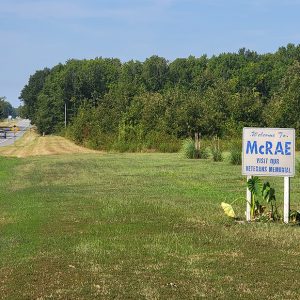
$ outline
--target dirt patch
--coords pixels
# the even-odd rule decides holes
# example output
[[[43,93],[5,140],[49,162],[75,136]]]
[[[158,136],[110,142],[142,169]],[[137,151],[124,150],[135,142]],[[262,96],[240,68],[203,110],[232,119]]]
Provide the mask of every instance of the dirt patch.
[[[82,147],[75,144],[69,140],[59,136],[51,136],[53,135],[45,136],[39,136],[35,131],[29,131],[19,140],[13,145],[5,147],[0,147],[0,155],[4,156],[27,157],[31,156],[48,155],[70,154],[87,153],[101,153],[101,152]]]

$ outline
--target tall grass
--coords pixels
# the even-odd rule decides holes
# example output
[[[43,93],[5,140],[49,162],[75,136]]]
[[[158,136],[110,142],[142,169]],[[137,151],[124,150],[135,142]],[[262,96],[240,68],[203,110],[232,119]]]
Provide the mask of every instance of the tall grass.
[[[182,145],[181,152],[183,156],[184,157],[190,159],[194,159],[195,157],[195,153],[196,149],[195,148],[194,141],[191,139],[187,139],[183,141]]]
[[[231,164],[234,165],[241,165],[242,163],[242,141],[238,140],[233,140],[230,146],[230,155],[229,159]]]
[[[218,162],[224,161],[223,160],[224,158],[221,150],[217,148],[212,148],[211,153],[212,151],[212,155],[213,161]]]
[[[220,146],[220,139],[217,137],[215,137],[214,139],[213,137],[211,149],[213,161],[218,162],[219,162],[223,161],[224,157],[223,158],[222,148]]]
[[[185,140],[184,140],[182,144],[181,151],[182,155],[186,158],[191,159],[197,159],[197,158],[201,159],[205,159],[209,158],[209,152],[207,148],[202,147],[201,146],[199,150],[195,148],[195,142],[190,138]]]

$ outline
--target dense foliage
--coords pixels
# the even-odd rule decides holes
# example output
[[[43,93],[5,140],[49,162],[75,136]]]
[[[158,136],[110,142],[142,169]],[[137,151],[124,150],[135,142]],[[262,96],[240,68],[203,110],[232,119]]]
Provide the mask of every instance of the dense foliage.
[[[261,54],[241,48],[237,53],[225,53],[209,58],[205,55],[198,58],[191,56],[187,58],[178,58],[171,62],[162,57],[152,56],[143,62],[137,61],[122,62],[118,59],[97,58],[92,60],[70,60],[51,69],[40,70],[30,77],[28,84],[23,88],[20,97],[24,104],[23,115],[29,118],[36,124],[39,131],[47,133],[60,132],[64,127],[64,118],[65,103],[67,108],[67,134],[78,143],[85,144],[94,148],[126,150],[138,150],[161,147],[160,151],[177,151],[179,146],[178,140],[191,136],[196,132],[201,132],[202,136],[211,136],[230,137],[240,135],[242,126],[253,126],[293,127],[299,132],[300,122],[300,45],[289,44],[273,54]]]
[[[6,99],[5,97],[0,97],[0,120],[7,118],[9,115],[13,117],[16,117],[16,111],[12,106]]]

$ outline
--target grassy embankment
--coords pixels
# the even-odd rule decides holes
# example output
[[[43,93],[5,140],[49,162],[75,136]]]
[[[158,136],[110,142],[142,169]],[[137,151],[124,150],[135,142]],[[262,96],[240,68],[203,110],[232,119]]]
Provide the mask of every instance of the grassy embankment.
[[[62,137],[58,136],[54,136],[50,135],[45,137],[39,135],[34,131],[28,131],[22,138],[16,141],[13,145],[5,147],[0,147],[0,155],[5,156],[26,157],[33,156],[48,155],[67,154],[90,153],[99,153],[99,152],[76,145],[70,141]]]
[[[245,196],[245,178],[240,176],[240,166],[231,166],[228,162],[214,163],[209,160],[188,160],[180,158],[178,154],[114,154],[93,153],[85,154],[28,157],[24,158],[0,158],[0,299],[195,299],[199,298],[220,299],[293,299],[299,298],[300,286],[300,266],[299,227],[280,224],[237,224],[224,217],[219,203],[225,200],[229,202],[236,198]],[[300,208],[299,194],[300,188],[299,178],[293,178],[292,183],[292,207]],[[279,190],[278,199],[282,198],[282,179],[270,180]],[[237,210],[242,216],[246,204],[241,201],[236,203]]]

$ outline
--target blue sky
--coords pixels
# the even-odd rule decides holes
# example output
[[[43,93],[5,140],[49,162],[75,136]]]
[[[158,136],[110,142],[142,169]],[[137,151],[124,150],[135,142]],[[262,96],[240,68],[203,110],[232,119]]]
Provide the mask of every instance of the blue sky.
[[[276,51],[280,46],[285,46],[289,43],[300,44],[300,0],[229,0],[225,1],[217,0],[58,0],[0,0],[0,63],[1,67],[0,78],[0,96],[4,96],[15,106],[19,105],[18,95],[30,77],[36,70],[54,66],[71,58],[117,57],[124,61],[135,59],[143,61],[147,57],[156,54],[171,60],[180,57],[210,55],[226,52],[234,52],[243,47],[263,53]]]

